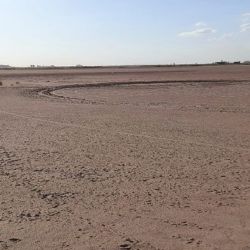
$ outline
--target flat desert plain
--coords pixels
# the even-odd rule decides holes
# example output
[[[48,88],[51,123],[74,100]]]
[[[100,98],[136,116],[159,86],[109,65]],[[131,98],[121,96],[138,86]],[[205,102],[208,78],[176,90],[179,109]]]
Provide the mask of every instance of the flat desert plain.
[[[75,249],[92,250],[152,250],[161,249],[180,250],[193,249],[226,250],[250,250],[250,66],[238,65],[223,66],[161,67],[120,67],[115,68],[0,70],[0,80],[3,84],[0,88],[0,249],[43,250]]]

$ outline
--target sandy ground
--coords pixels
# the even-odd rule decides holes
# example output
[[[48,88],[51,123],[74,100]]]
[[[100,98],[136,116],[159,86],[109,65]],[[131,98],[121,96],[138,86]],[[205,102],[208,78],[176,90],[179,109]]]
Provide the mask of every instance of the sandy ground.
[[[132,68],[120,68],[72,70],[0,70],[0,80],[3,84],[0,90],[0,249],[47,249],[75,249],[148,250],[163,249],[178,250],[187,249],[250,250],[250,66],[212,66],[214,67]]]

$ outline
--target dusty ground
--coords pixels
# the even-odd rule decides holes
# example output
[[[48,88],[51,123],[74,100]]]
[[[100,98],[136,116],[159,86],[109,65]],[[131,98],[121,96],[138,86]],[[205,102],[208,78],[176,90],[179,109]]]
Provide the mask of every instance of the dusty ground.
[[[250,66],[245,66],[146,68],[64,70],[30,70],[0,71],[0,80],[3,84],[0,90],[0,249],[93,249],[133,249],[145,250],[166,249],[176,250],[189,249],[232,249],[250,250]]]

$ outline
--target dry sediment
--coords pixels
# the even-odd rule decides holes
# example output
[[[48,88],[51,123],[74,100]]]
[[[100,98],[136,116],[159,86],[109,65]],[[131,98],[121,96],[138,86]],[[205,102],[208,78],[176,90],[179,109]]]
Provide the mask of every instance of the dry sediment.
[[[250,229],[250,188],[250,68],[245,66],[221,66],[219,67],[199,67],[127,69],[95,69],[75,72],[70,70],[47,72],[23,71],[19,72],[0,71],[0,77],[3,84],[0,91],[0,249],[164,249],[250,249],[249,235]]]

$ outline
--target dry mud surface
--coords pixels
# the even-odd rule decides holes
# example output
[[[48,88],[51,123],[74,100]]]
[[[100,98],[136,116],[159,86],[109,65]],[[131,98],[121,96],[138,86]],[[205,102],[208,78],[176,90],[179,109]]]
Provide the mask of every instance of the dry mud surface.
[[[0,89],[0,249],[40,250],[45,249],[73,249],[150,250],[163,249],[178,250],[187,249],[250,250],[250,66],[214,66],[212,67],[175,67],[115,68],[70,70],[0,70],[0,81],[4,84]]]

